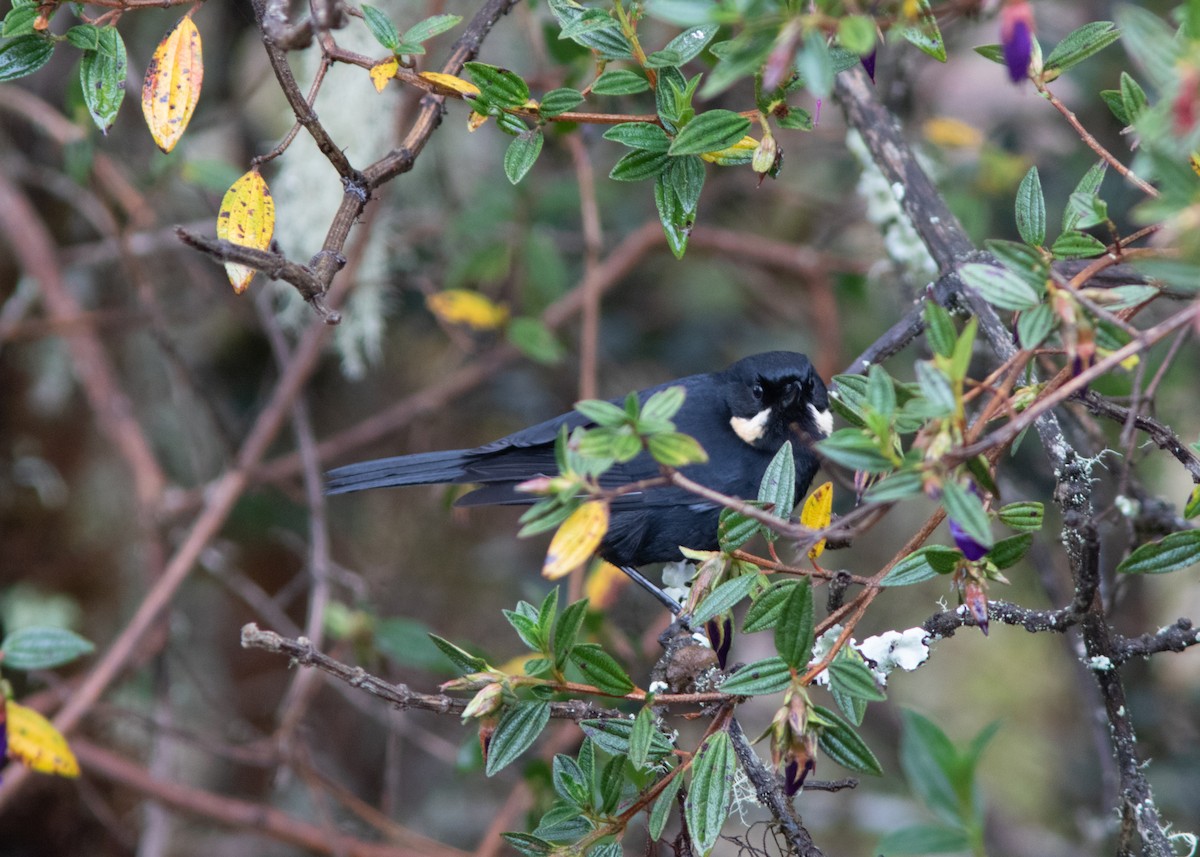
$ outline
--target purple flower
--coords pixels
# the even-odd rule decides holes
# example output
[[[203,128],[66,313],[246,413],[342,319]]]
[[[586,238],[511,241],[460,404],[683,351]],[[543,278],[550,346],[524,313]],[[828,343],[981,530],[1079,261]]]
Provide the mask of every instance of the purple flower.
[[[980,559],[988,552],[988,548],[981,545],[968,535],[952,517],[949,521],[950,530],[956,545],[968,560],[973,561]]]
[[[860,58],[860,62],[872,81],[875,82],[875,72],[878,48],[875,48],[868,54]]]
[[[1027,77],[1032,57],[1034,25],[1032,11],[1028,3],[1023,0],[1007,3],[1001,12],[1001,39],[1005,61],[1012,83],[1019,83]]]

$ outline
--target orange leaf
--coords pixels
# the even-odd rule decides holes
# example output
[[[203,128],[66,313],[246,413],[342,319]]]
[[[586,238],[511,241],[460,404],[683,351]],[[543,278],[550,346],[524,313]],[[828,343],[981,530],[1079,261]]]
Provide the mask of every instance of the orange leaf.
[[[828,526],[831,521],[832,497],[832,482],[826,482],[816,488],[805,501],[800,517],[801,524],[810,529],[819,530]],[[809,558],[815,560],[821,555],[825,546],[825,540],[821,539],[809,549],[808,554]]]
[[[172,31],[166,35],[154,51],[145,75],[142,94],[142,107],[147,124],[156,143],[163,152],[170,152],[182,136],[198,102],[204,74],[200,34],[189,14],[184,16]]]
[[[462,324],[478,330],[492,330],[504,324],[508,318],[508,311],[506,307],[495,303],[480,293],[462,289],[449,289],[430,295],[426,299],[427,308],[445,322],[455,324]]]
[[[79,775],[79,766],[63,735],[43,716],[35,710],[8,700],[5,705],[8,751],[9,755],[35,771],[74,778]]]
[[[399,68],[399,62],[395,55],[375,64],[371,69],[369,73],[373,83],[378,92],[382,92],[385,88],[388,82],[392,79]]]
[[[607,503],[603,501],[590,501],[582,504],[560,525],[550,544],[542,571],[544,577],[553,580],[563,577],[588,560],[599,545],[608,529],[609,511]]]
[[[238,245],[264,250],[270,245],[275,219],[275,206],[267,184],[256,169],[252,169],[237,180],[224,195],[218,215],[217,226],[217,237]],[[235,292],[239,294],[243,292],[255,274],[255,270],[241,264],[225,263],[226,271]]]

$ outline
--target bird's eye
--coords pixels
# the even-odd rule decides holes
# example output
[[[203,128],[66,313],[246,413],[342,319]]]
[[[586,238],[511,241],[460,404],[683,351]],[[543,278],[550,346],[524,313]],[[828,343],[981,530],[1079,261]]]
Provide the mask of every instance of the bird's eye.
[[[758,400],[761,400],[764,394],[764,390],[761,384],[755,383],[751,388],[752,395]]]

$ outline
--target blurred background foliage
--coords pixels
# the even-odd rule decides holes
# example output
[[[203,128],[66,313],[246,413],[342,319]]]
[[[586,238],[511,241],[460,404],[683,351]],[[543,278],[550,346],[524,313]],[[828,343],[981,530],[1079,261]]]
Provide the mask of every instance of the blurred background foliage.
[[[596,384],[604,397],[721,366],[748,353],[776,348],[808,352],[826,378],[844,367],[905,311],[924,285],[889,262],[835,104],[822,104],[814,132],[780,132],[784,170],[761,184],[749,168],[711,168],[688,255],[678,262],[662,242],[649,186],[606,181],[620,150],[599,140],[602,127],[579,128],[579,151],[552,128],[536,168],[515,188],[503,176],[504,137],[491,125],[468,134],[464,105],[449,102],[443,125],[412,171],[386,187],[353,237],[357,283],[332,347],[304,393],[318,440],[330,437],[425,389],[432,403],[373,443],[326,449],[325,466],[376,455],[476,445],[567,409],[580,394],[579,320],[558,327],[550,360],[498,354],[499,334],[440,322],[425,299],[443,288],[474,289],[518,315],[535,316],[581,283],[588,249],[580,220],[580,158],[593,175],[605,251],[642,228],[653,236],[602,301]],[[280,374],[259,313],[265,309],[296,330],[312,317],[291,288],[258,279],[236,298],[219,267],[177,242],[175,223],[210,232],[225,188],[293,122],[264,58],[248,4],[208,3],[195,14],[205,43],[205,89],[189,132],[171,155],[159,153],[130,105],[105,137],[91,127],[65,50],[37,75],[0,88],[0,169],[23,187],[53,235],[67,282],[101,338],[173,488],[159,516],[168,549],[183,534],[204,488],[224,470]],[[248,620],[294,636],[306,620],[308,515],[295,469],[254,484],[206,552],[140,664],[89,718],[81,736],[148,764],[155,775],[328,822],[365,826],[324,796],[327,781],[453,849],[474,849],[522,777],[537,801],[548,796],[546,767],[512,767],[493,782],[481,777],[474,729],[420,712],[398,713],[328,682],[320,685],[286,747],[270,742],[292,674],[277,657],[239,648],[238,629]],[[964,632],[936,645],[930,667],[892,679],[890,704],[875,707],[863,730],[888,774],[849,793],[804,795],[800,809],[829,853],[867,853],[882,835],[927,816],[904,781],[897,753],[904,706],[929,716],[960,744],[999,721],[979,773],[994,854],[1091,855],[1109,834],[1101,755],[1080,703],[1092,686],[1063,639],[994,624],[990,637]],[[0,622],[9,629],[35,621],[72,627],[104,647],[138,604],[161,557],[147,556],[128,473],[97,429],[63,343],[74,331],[39,314],[36,288],[7,246],[0,250]],[[498,663],[521,651],[499,609],[541,599],[544,540],[516,541],[514,511],[451,508],[444,488],[420,488],[335,498],[326,506],[333,553],[329,651],[422,690],[449,676],[423,632],[480,645]],[[1016,238],[1011,200],[1029,165],[1039,165],[1052,220],[1095,157],[1036,94],[969,49],[999,40],[994,17],[950,14],[942,22],[951,60],[943,66],[898,43],[881,51],[875,80],[973,239]],[[40,778],[0,815],[0,854],[292,853],[292,848],[205,820],[161,813],[141,794],[86,775],[79,783]],[[1126,668],[1130,702],[1164,815],[1185,829],[1200,827],[1200,664],[1194,652]],[[276,200],[280,248],[300,260],[319,247],[343,187],[305,134],[265,170]],[[363,69],[335,66],[316,106],[324,124],[358,164],[391,147],[416,98],[395,85],[378,94]],[[480,58],[552,88],[564,50],[541,3],[518,5],[489,38]],[[1099,97],[1128,65],[1118,44],[1073,70],[1055,89],[1108,149],[1127,156],[1129,142]],[[1137,633],[1200,611],[1194,575],[1123,581],[1121,622]],[[619,595],[604,632],[636,678],[648,670],[665,617],[650,600],[631,590]],[[872,574],[928,513],[919,500],[827,564]],[[890,592],[867,617],[861,634],[916,625],[950,596],[936,581]],[[1051,537],[1009,574],[1013,586],[998,595],[1032,607],[1054,605],[1038,578],[1070,584]],[[143,9],[121,20],[134,78],[179,11]],[[1035,3],[1043,45],[1111,12],[1106,1]],[[1200,433],[1192,372],[1168,376],[1157,401],[1187,442]],[[111,158],[131,182],[136,203],[123,218],[80,177],[99,156]],[[1053,479],[1029,441],[1005,499],[1047,498]],[[51,678],[17,679],[17,695],[67,693],[86,662]],[[1185,497],[1187,476],[1168,459],[1150,467],[1155,492]],[[491,363],[478,382],[442,395],[444,379],[481,358]],[[1120,225],[1137,193],[1110,176],[1104,191]],[[1101,460],[1093,471],[1098,506],[1110,503],[1116,489]],[[361,26],[338,35],[343,47],[378,54]],[[380,0],[395,21],[417,20],[431,9]],[[711,105],[743,109],[749,92],[734,86]],[[646,41],[663,44],[677,30],[647,20]],[[766,656],[753,637],[740,640],[735,661]],[[909,353],[888,364],[893,376],[911,378]],[[295,449],[285,431],[267,462]],[[1100,384],[1107,394],[1129,389],[1126,377]],[[63,116],[45,124],[29,101]],[[839,485],[834,504],[843,509],[853,492]]]

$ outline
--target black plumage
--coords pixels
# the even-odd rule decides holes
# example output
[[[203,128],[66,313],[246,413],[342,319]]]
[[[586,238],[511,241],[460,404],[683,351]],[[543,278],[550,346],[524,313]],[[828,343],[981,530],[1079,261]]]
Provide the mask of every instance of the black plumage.
[[[681,468],[686,476],[725,495],[754,499],[767,465],[786,440],[793,440],[798,498],[806,491],[819,464],[809,444],[828,435],[831,422],[826,388],[805,355],[777,350],[749,356],[720,372],[690,376],[638,392],[640,402],[667,386],[683,385],[687,397],[674,419],[677,430],[695,438],[708,453],[709,462]],[[477,448],[413,454],[364,462],[335,469],[328,474],[327,493],[336,494],[381,487],[444,483],[480,485],[458,500],[457,505],[530,504],[538,498],[515,490],[517,485],[534,477],[556,475],[554,444],[561,427],[589,426],[588,418],[573,411]],[[701,550],[716,549],[719,505],[679,488],[666,485],[616,497],[611,504],[610,527],[598,553],[622,568],[681,559],[680,545]],[[606,488],[656,476],[661,470],[647,452],[614,467],[600,478]]]

